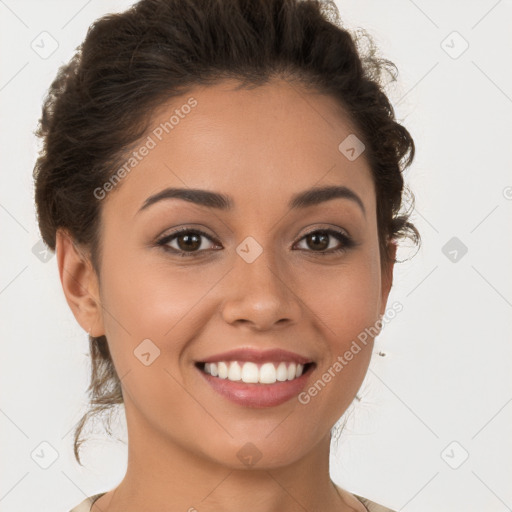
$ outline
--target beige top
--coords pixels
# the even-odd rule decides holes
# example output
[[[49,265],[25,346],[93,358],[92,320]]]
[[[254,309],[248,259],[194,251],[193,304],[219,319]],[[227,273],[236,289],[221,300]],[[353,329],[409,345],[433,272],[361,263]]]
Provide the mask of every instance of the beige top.
[[[358,499],[366,508],[368,512],[396,512],[396,511],[362,497],[355,494],[351,493],[354,497]],[[104,493],[100,493],[88,497],[81,502],[77,506],[70,510],[70,512],[90,512],[93,504],[96,500],[100,498]],[[337,486],[340,491],[343,490]],[[347,491],[344,491],[346,495]]]

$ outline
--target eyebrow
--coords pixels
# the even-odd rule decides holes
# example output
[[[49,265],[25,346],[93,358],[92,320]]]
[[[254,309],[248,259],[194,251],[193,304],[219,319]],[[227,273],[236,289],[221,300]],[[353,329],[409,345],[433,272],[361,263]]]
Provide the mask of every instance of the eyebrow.
[[[147,198],[137,214],[154,204],[163,200],[176,199],[181,199],[198,205],[216,209],[223,211],[229,211],[233,209],[234,205],[233,199],[229,196],[220,193],[199,189],[167,188]],[[293,210],[297,209],[301,209],[317,205],[330,200],[340,198],[352,201],[359,206],[366,217],[366,211],[363,202],[357,194],[346,186],[323,186],[309,189],[295,194],[288,203],[288,207]]]

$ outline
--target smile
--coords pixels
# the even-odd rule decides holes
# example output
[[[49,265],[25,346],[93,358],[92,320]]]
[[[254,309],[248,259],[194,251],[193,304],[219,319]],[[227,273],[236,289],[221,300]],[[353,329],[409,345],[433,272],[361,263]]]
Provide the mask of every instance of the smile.
[[[217,362],[204,363],[203,371],[209,375],[234,382],[240,381],[246,383],[273,384],[278,381],[279,382],[291,381],[302,376],[304,369],[304,365],[291,362],[266,362],[262,364],[248,361],[221,361]]]
[[[312,362],[304,364],[284,361],[256,363],[252,361],[237,361],[221,361],[195,364],[199,373],[210,388],[223,398],[239,406],[254,408],[267,408],[279,406],[295,398],[302,392],[316,365]]]

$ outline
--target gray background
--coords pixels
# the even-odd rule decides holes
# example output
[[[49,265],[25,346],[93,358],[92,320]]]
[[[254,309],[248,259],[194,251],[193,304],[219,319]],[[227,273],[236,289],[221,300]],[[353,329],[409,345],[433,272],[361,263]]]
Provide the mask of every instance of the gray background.
[[[386,356],[375,354],[360,393],[364,399],[347,412],[348,424],[337,448],[333,446],[332,479],[344,488],[401,511],[512,511],[511,371],[512,283],[510,267],[512,206],[511,145],[512,76],[510,58],[512,2],[508,1],[353,0],[336,2],[347,27],[368,29],[383,53],[399,67],[399,83],[387,89],[398,114],[415,139],[418,155],[405,176],[417,199],[413,220],[423,234],[423,247],[414,258],[396,266],[394,286],[388,304],[399,301],[404,309],[383,330],[374,348]],[[134,2],[105,0],[31,1],[0,0],[0,129],[1,157],[0,216],[1,236],[0,297],[2,354],[0,412],[1,450],[0,509],[4,511],[66,511],[91,494],[112,489],[125,474],[126,444],[108,440],[99,428],[82,453],[85,469],[77,465],[72,452],[72,430],[86,407],[89,372],[87,337],[70,312],[61,289],[55,257],[42,258],[33,202],[32,170],[38,148],[34,134],[44,94],[60,65],[68,61],[91,23],[105,13],[123,10]],[[123,441],[126,437],[125,421],[121,413],[116,432]]]

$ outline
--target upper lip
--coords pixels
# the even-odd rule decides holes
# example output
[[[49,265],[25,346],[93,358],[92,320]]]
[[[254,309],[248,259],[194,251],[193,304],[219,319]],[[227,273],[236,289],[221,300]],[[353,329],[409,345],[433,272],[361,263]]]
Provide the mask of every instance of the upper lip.
[[[241,348],[234,350],[216,354],[201,360],[202,363],[208,363],[224,361],[249,361],[258,363],[265,362],[294,362],[300,364],[305,364],[314,362],[310,359],[292,352],[280,349],[273,349],[263,350],[252,348]]]

